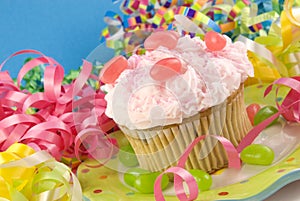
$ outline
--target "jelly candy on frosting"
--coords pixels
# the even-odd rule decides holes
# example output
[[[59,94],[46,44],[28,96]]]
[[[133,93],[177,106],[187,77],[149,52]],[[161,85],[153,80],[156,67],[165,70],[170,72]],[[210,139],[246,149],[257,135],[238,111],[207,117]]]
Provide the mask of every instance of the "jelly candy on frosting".
[[[174,49],[170,49],[164,46],[160,46],[153,50],[147,51],[142,55],[133,55],[128,60],[128,68],[120,76],[115,84],[106,86],[107,93],[105,97],[107,104],[105,114],[111,118],[120,125],[123,125],[130,129],[147,129],[156,126],[160,126],[181,123],[183,118],[188,118],[205,109],[221,103],[246,80],[249,76],[253,76],[253,68],[247,57],[247,50],[244,44],[241,42],[232,43],[229,37],[224,36],[226,43],[225,48],[221,51],[212,51],[206,48],[205,42],[198,37],[183,36],[179,38]],[[156,107],[163,108],[162,115],[153,117],[151,110]],[[176,33],[170,32],[154,32],[166,34],[177,39]],[[167,73],[161,73],[165,67]],[[164,82],[162,87],[159,82]],[[177,65],[169,65],[174,62]]]
[[[214,51],[219,51],[223,49],[226,45],[226,38],[220,34],[216,32],[212,31],[206,32],[204,40],[206,45],[209,50]]]
[[[115,81],[124,70],[128,68],[128,63],[127,59],[123,56],[119,55],[120,56],[115,57],[105,64],[100,74],[100,79],[103,83],[107,84],[111,84],[115,82]]]
[[[161,46],[165,47],[169,49],[173,49],[176,47],[179,37],[180,37],[179,34],[174,31],[159,31],[153,33],[145,40],[144,45],[145,49],[149,50],[153,50],[159,48],[157,47]]]
[[[171,58],[167,58],[160,60],[154,64],[150,71],[150,76],[155,80],[160,81],[164,81],[170,78],[179,74],[180,74],[182,66],[181,61],[178,59],[174,57],[169,57]]]

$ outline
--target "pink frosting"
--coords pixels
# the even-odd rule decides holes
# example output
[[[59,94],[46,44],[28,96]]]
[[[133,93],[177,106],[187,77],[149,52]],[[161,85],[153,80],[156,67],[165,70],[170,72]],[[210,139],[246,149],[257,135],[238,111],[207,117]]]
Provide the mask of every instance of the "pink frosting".
[[[133,55],[128,60],[130,68],[124,71],[119,77],[114,85],[105,85],[107,93],[105,98],[108,103],[106,111],[106,115],[114,119],[119,125],[123,125],[131,129],[143,129],[177,123],[181,123],[184,118],[190,117],[201,111],[225,101],[227,97],[243,83],[247,77],[254,75],[253,68],[247,57],[247,50],[243,43],[240,42],[232,43],[230,38],[226,37],[227,41],[226,47],[222,50],[212,52],[207,49],[204,42],[200,39],[196,37],[191,39],[188,35],[179,39],[177,46],[174,50],[169,50],[161,46],[154,51],[148,52],[144,55]],[[169,57],[175,57],[181,60],[183,66],[187,69],[185,73],[171,78],[163,83],[152,79],[149,73],[152,66],[160,60]]]

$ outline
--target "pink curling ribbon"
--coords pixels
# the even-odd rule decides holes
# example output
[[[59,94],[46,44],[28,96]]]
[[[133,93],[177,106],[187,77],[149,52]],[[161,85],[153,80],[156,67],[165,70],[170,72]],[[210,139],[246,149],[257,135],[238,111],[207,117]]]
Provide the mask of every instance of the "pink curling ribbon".
[[[265,91],[264,96],[268,95],[272,89],[273,85],[277,85],[276,92],[276,103],[278,110],[278,112],[270,117],[263,121],[252,129],[243,139],[238,146],[237,149],[239,153],[246,147],[251,144],[260,133],[274,120],[281,115],[288,121],[291,122],[296,122],[300,123],[300,76],[295,76],[297,77],[285,78],[281,78],[274,81],[271,85],[267,87]],[[278,85],[283,85],[288,87],[291,88],[291,89],[283,101],[281,105],[279,105],[277,98],[279,87]]]
[[[92,64],[84,60],[82,70],[77,78],[70,84],[63,85],[64,71],[63,67],[55,60],[35,50],[23,50],[10,55],[0,66],[0,71],[8,60],[17,55],[29,53],[41,56],[33,59],[23,65],[17,77],[17,84],[14,83],[8,72],[0,72],[0,151],[4,151],[15,142],[25,143],[38,150],[46,150],[59,161],[63,157],[76,157],[79,159],[86,156],[96,158],[110,158],[117,150],[113,148],[117,145],[117,141],[106,136],[112,129],[116,128],[116,124],[105,115],[106,102],[102,91],[93,89],[92,87],[86,84],[88,79],[93,79],[99,77],[91,74],[92,68]],[[20,89],[22,79],[30,70],[39,65],[45,65],[44,76],[44,92],[40,92],[31,94],[25,90]]]
[[[174,173],[174,185],[176,196],[182,201],[188,201],[195,200],[198,196],[198,186],[196,181],[192,175],[186,170],[184,168],[186,162],[192,149],[201,141],[208,137],[212,137],[220,141],[224,148],[227,154],[228,160],[228,168],[235,168],[239,169],[241,166],[239,155],[236,149],[232,143],[224,137],[213,135],[203,135],[196,138],[187,148],[183,154],[180,158],[176,167],[172,167],[168,169],[158,176],[155,182],[154,189],[155,199],[158,201],[165,201],[164,196],[161,189],[161,181],[164,174],[170,173]],[[188,186],[189,196],[188,198],[186,194],[183,185],[184,180]]]
[[[273,82],[265,91],[264,96],[267,96],[273,88],[273,85],[277,85],[276,92],[276,104],[278,108],[278,112],[265,120],[256,126],[244,137],[236,149],[230,141],[223,137],[211,135],[210,136],[215,138],[219,140],[222,144],[227,152],[228,160],[228,166],[231,168],[241,168],[241,163],[239,157],[239,153],[246,147],[251,144],[254,140],[261,132],[264,129],[274,120],[281,115],[289,122],[296,122],[300,123],[300,75],[295,77],[287,78],[281,78]],[[164,196],[161,189],[161,184],[162,176],[167,173],[174,173],[174,184],[175,192],[178,198],[182,201],[186,201],[195,200],[198,195],[198,189],[196,181],[190,173],[184,169],[184,165],[190,153],[196,144],[208,136],[200,136],[193,141],[186,150],[179,160],[178,165],[170,168],[161,174],[157,179],[154,186],[155,199],[158,201],[165,201]],[[279,85],[283,85],[291,88],[291,89],[283,101],[281,105],[279,105],[277,95],[278,95]],[[187,197],[183,187],[183,181],[185,181],[188,187],[189,193],[189,197]]]

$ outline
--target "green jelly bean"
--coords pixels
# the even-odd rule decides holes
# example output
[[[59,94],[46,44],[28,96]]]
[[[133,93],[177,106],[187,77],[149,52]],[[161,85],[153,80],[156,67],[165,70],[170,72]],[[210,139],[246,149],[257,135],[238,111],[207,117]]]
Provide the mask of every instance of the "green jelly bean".
[[[139,164],[136,156],[133,149],[130,145],[126,145],[126,146],[121,147],[119,153],[119,159],[122,164],[128,167],[134,167],[138,165]]]
[[[276,108],[272,106],[266,106],[262,108],[255,114],[254,119],[254,125],[257,125],[266,119],[278,112],[277,108]],[[277,117],[275,120],[273,120],[269,126],[270,126],[276,123],[278,119]]]
[[[154,191],[154,184],[156,179],[160,174],[160,172],[153,172],[155,173],[143,174],[139,175],[136,179],[134,183],[134,186],[139,192],[147,194],[155,192]],[[168,186],[169,180],[169,179],[167,175],[163,175],[161,186],[162,189],[164,189]]]
[[[128,183],[128,185],[133,187],[134,185],[134,183],[138,176],[139,176],[143,174],[147,174],[151,173],[147,170],[139,168],[131,168],[129,169],[128,169],[124,175],[124,180],[127,185]]]
[[[269,165],[273,162],[275,155],[273,150],[267,146],[259,144],[252,144],[243,149],[240,155],[241,160],[245,163],[249,164],[258,165]]]
[[[196,169],[192,169],[188,171],[191,173],[191,174],[195,179],[198,185],[198,189],[201,191],[205,191],[209,190],[212,184],[212,179],[211,175],[206,172],[202,170]]]

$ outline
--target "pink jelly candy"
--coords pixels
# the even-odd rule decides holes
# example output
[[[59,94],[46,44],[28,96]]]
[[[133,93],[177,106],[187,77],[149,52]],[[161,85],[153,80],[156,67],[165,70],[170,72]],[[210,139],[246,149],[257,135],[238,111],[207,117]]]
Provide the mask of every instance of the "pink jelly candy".
[[[145,49],[149,50],[153,50],[159,47],[159,46],[163,46],[169,49],[173,49],[176,47],[179,36],[175,31],[160,31],[152,33],[145,41],[144,44]]]
[[[220,34],[214,31],[210,31],[206,33],[205,36],[204,40],[206,45],[209,50],[214,51],[219,51],[223,49],[226,45],[226,38]]]
[[[177,38],[177,41],[180,37],[180,34],[178,32],[170,30],[170,31],[167,32],[169,33],[175,37]]]
[[[100,79],[103,83],[107,84],[111,84],[115,82],[115,81],[124,70],[128,68],[128,64],[127,60],[124,56],[118,55],[120,56],[115,57],[105,64],[100,74]]]
[[[182,73],[182,69],[181,71],[182,66],[181,61],[178,59],[174,57],[170,57],[172,58],[166,58],[161,60],[154,64],[150,71],[150,75],[154,80],[161,81],[165,81],[172,77]]]

